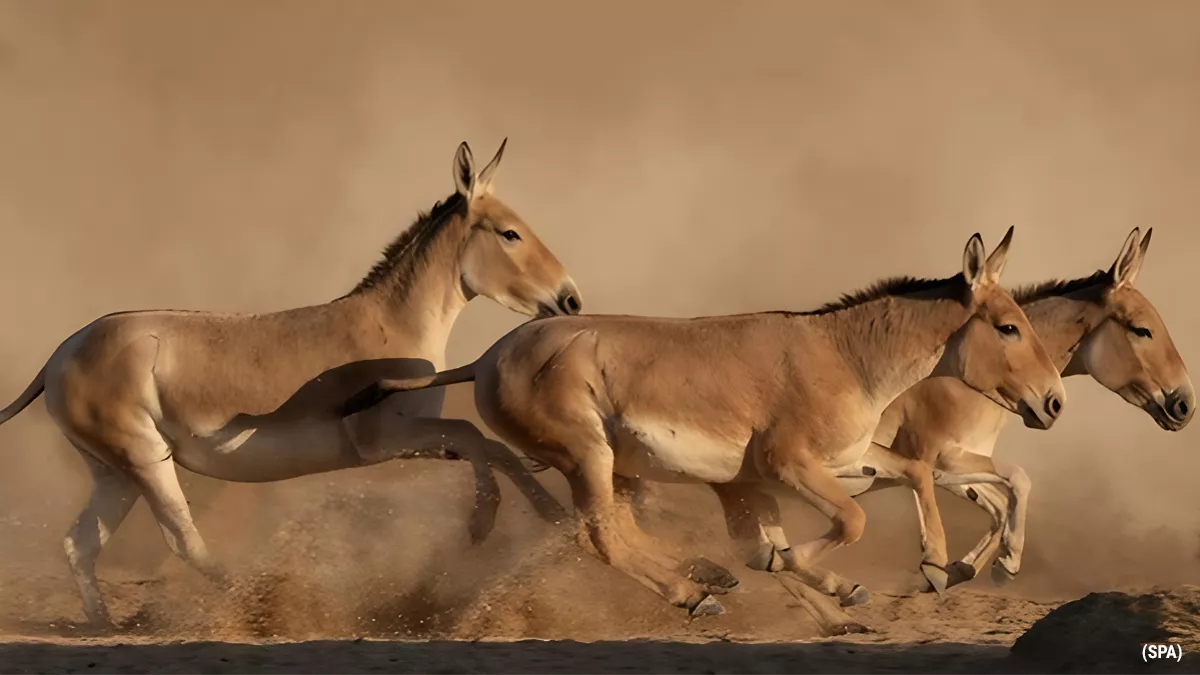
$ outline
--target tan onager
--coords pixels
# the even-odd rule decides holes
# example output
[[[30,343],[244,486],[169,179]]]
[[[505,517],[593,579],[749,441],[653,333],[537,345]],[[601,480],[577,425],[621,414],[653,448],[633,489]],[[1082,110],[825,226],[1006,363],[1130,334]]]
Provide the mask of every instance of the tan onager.
[[[110,622],[93,568],[103,546],[141,495],[146,498],[171,550],[211,578],[222,581],[227,576],[206,550],[179,485],[174,462],[204,476],[238,482],[265,482],[413,457],[471,458],[482,503],[471,533],[478,539],[490,530],[499,493],[488,460],[514,478],[547,519],[561,515],[560,507],[502,444],[486,440],[476,427],[463,420],[440,419],[443,392],[423,393],[388,411],[343,419],[340,407],[348,395],[383,377],[431,373],[444,366],[448,335],[462,308],[478,294],[525,315],[574,314],[580,310],[580,293],[562,265],[514,211],[492,195],[492,185],[505,145],[478,174],[468,144],[462,143],[453,161],[456,192],[419,219],[386,248],[383,258],[349,294],[325,304],[266,314],[227,314],[179,311],[139,311],[111,314],[92,322],[62,342],[23,394],[0,414],[0,423],[12,418],[44,392],[48,413],[85,460],[95,480],[91,496],[63,543],[90,622]]]
[[[839,478],[850,496],[901,485],[912,486],[916,496],[924,555],[920,570],[936,592],[973,578],[999,548],[1000,554],[991,570],[998,584],[1011,580],[1019,571],[1024,542],[1030,480],[1023,468],[991,459],[995,442],[1010,417],[990,400],[954,378],[939,377],[923,380],[897,398],[884,412],[862,464],[871,468],[874,475],[848,474]],[[1195,395],[1184,364],[1161,317],[1148,299],[1133,287],[1151,238],[1152,229],[1139,241],[1140,229],[1132,230],[1110,269],[1071,281],[1052,281],[1016,290],[1013,295],[1063,376],[1088,374],[1132,404],[1146,411],[1163,429],[1177,431],[1188,425],[1195,408]],[[786,568],[787,539],[768,533],[779,524],[779,508],[774,498],[748,483],[711,484],[720,499],[730,536],[749,557],[748,567],[776,571]],[[947,566],[946,540],[933,489],[935,485],[983,507],[993,519],[992,528],[963,560]],[[972,476],[989,482],[971,484]]]
[[[910,386],[934,373],[958,378],[1037,428],[1049,428],[1062,411],[1065,398],[1059,374],[1018,305],[998,283],[1012,235],[1012,228],[989,258],[977,233],[965,247],[963,273],[940,280],[892,279],[809,313],[775,312],[689,319],[606,316],[556,317],[527,323],[502,338],[473,364],[435,375],[380,382],[351,399],[353,410],[394,392],[475,380],[475,404],[488,426],[513,446],[561,471],[570,483],[584,547],[589,539],[600,558],[694,615],[722,610],[713,595],[737,583],[729,572],[714,565],[690,577],[636,525],[630,508],[614,498],[614,484],[629,479],[790,487],[834,522],[823,537],[782,552],[790,567],[806,583],[851,605],[867,601],[867,590],[815,565],[827,552],[859,540],[865,527],[865,514],[834,477],[841,472],[863,473],[863,458],[884,409]]]

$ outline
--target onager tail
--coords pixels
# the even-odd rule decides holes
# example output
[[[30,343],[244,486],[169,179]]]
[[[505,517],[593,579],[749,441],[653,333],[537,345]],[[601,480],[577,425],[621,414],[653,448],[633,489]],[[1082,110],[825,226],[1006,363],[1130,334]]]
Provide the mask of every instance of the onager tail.
[[[0,411],[0,425],[17,415],[27,407],[43,393],[45,386],[44,382],[45,366],[44,366],[28,386],[24,392],[12,403],[7,407]]]
[[[350,397],[343,405],[341,413],[342,417],[347,417],[377,405],[391,395],[396,393],[474,381],[475,377],[474,369],[476,361],[464,366],[430,375],[399,379],[384,379],[370,385],[358,393]]]

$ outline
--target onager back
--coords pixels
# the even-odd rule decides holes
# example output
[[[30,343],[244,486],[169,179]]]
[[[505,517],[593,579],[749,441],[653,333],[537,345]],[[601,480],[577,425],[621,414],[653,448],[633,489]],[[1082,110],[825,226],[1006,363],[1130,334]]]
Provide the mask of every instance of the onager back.
[[[553,318],[526,323],[501,339],[473,364],[435,376],[380,382],[374,395],[475,379],[475,400],[482,418],[503,440],[561,471],[570,483],[584,546],[669,601],[696,614],[722,611],[713,595],[737,583],[729,572],[710,563],[686,571],[637,526],[626,503],[614,499],[614,485],[631,479],[782,486],[796,491],[834,522],[831,531],[815,540],[779,553],[806,583],[851,605],[868,600],[865,588],[815,566],[824,554],[861,538],[866,515],[835,479],[836,473],[858,469],[883,410],[903,391],[934,372],[959,379],[1037,428],[1049,428],[1063,410],[1064,394],[1058,372],[1012,297],[998,284],[1012,229],[989,258],[978,234],[968,240],[962,274],[939,280],[892,279],[810,313],[777,312],[691,319],[596,316]],[[369,391],[358,402],[373,400]]]
[[[210,577],[223,578],[194,525],[172,461],[208,477],[244,482],[272,481],[408,457],[472,458],[481,504],[470,527],[476,541],[491,530],[499,494],[487,460],[514,478],[546,518],[555,518],[558,506],[506,448],[488,440],[468,421],[440,419],[442,392],[431,392],[404,398],[395,410],[343,420],[339,408],[347,395],[382,377],[428,373],[444,367],[446,342],[454,321],[469,300],[482,294],[521,314],[574,314],[580,310],[579,292],[561,264],[513,210],[492,195],[492,183],[505,147],[477,174],[468,144],[462,143],[454,159],[455,192],[420,218],[387,248],[382,259],[352,292],[329,303],[268,314],[225,314],[179,311],[141,311],[112,314],[91,322],[62,343],[19,399],[0,413],[0,423],[14,416],[44,392],[49,414],[85,460],[95,480],[92,495],[63,543],[90,621],[104,623],[111,621],[93,572],[97,555],[141,495],[146,497],[171,550]]]

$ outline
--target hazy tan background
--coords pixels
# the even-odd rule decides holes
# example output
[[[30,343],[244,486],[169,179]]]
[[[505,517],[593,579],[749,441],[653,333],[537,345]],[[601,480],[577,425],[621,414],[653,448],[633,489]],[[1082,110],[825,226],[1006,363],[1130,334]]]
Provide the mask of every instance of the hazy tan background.
[[[497,188],[554,249],[582,288],[586,311],[681,316],[814,306],[886,274],[948,275],[957,271],[966,238],[979,230],[990,248],[1009,225],[1018,226],[1006,283],[1083,275],[1110,264],[1131,226],[1155,226],[1155,239],[1138,285],[1157,304],[1186,360],[1200,363],[1200,335],[1192,282],[1200,248],[1200,7],[1193,3],[750,2],[45,2],[0,2],[0,397],[14,399],[61,340],[100,314],[134,307],[264,311],[327,301],[351,288],[387,241],[452,188],[451,158],[463,139],[485,160],[504,136],[511,139]],[[1200,580],[1197,427],[1172,435],[1091,380],[1072,379],[1066,417],[1049,434],[1009,428],[997,454],[1028,469],[1035,486],[1022,590],[1066,592]],[[82,464],[50,425],[39,402],[0,432],[0,569],[66,573],[58,541],[87,494]],[[264,486],[228,486],[185,475],[200,527],[218,554],[230,556],[246,522],[251,548],[289,517],[283,506],[370,482],[402,499],[412,468],[388,466]],[[916,566],[912,498],[898,491],[864,499],[871,520],[864,544],[835,558],[851,568]],[[435,498],[400,504],[398,518],[456,517],[444,537],[461,537],[470,473],[464,466],[418,467],[443,483]],[[522,319],[482,299],[469,306],[450,339],[449,363],[467,362]],[[102,558],[101,575],[162,562],[166,549],[141,504]],[[946,500],[954,552],[973,544],[985,519]],[[446,415],[472,416],[468,386],[453,389]],[[689,493],[716,524],[716,500],[697,488]]]

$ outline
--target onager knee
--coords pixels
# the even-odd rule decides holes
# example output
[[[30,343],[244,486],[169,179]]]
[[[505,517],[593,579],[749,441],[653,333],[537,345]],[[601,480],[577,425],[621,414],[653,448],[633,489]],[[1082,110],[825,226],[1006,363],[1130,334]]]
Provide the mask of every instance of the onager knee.
[[[1032,488],[1032,482],[1025,470],[1019,466],[1012,466],[1008,480],[1015,497],[1020,500],[1028,498]]]
[[[850,502],[834,519],[837,540],[843,545],[849,545],[858,542],[864,534],[867,520],[865,512],[857,502]]]

